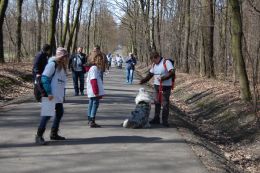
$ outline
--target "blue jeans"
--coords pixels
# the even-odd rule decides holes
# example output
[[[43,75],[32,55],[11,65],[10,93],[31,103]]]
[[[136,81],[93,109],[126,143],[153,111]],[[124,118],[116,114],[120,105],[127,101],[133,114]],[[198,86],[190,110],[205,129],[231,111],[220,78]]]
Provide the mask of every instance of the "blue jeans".
[[[97,110],[99,106],[99,99],[96,97],[92,97],[89,99],[88,114],[88,118],[89,120],[95,118],[97,111]]]
[[[132,69],[126,69],[126,82],[128,83],[132,83],[133,82],[133,78],[134,70]]]
[[[78,72],[77,71],[73,71],[72,73],[73,81],[74,86],[75,94],[78,94],[79,92],[80,89],[81,94],[84,90],[84,73],[82,71]],[[80,87],[78,87],[78,79],[80,82]]]
[[[62,103],[56,103],[55,107],[56,113],[55,117],[54,118],[53,125],[52,123],[52,128],[57,128],[58,130],[60,122],[62,117],[63,117],[64,110],[63,105]],[[46,128],[47,123],[51,117],[52,116],[42,116],[40,121],[39,128]]]

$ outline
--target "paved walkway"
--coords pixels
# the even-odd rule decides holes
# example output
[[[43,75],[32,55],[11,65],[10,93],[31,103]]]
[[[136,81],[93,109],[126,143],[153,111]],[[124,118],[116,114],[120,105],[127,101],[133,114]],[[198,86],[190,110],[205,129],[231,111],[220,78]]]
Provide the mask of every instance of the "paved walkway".
[[[134,103],[134,99],[140,86],[136,84],[130,85],[124,84],[124,70],[116,69],[112,69],[109,75],[105,76],[105,89],[106,95],[101,102],[97,116],[97,122],[103,127],[98,129],[88,128],[86,114],[88,101],[86,96],[73,97],[73,88],[70,80],[68,86],[65,106],[65,112],[61,126],[61,134],[69,139],[65,141],[50,141],[47,146],[38,146],[34,144],[34,137],[39,121],[40,104],[32,101],[15,105],[10,105],[0,109],[0,173],[41,173],[45,172],[56,173],[56,172],[63,173],[69,172],[82,173],[127,173],[131,172],[136,173],[158,173],[162,172],[169,173],[206,173],[207,171],[200,161],[195,155],[189,146],[176,130],[175,128],[164,128],[161,126],[152,127],[151,129],[126,129],[119,126],[135,107]],[[49,136],[50,122],[48,128],[45,134],[45,139],[49,142]]]

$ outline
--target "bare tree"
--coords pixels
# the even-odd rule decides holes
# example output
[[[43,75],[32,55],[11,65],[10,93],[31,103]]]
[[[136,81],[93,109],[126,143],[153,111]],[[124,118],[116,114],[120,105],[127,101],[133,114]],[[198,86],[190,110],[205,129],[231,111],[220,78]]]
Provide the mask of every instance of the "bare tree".
[[[252,100],[251,99],[251,95],[249,85],[248,77],[246,72],[246,68],[242,52],[242,41],[241,43],[242,37],[242,23],[240,9],[240,4],[238,0],[230,0],[228,1],[230,8],[231,6],[231,24],[232,44],[232,55],[235,61],[235,67],[236,67],[239,78],[240,86],[240,90],[241,98],[246,101]]]
[[[185,0],[185,10],[186,8],[185,13],[185,31],[184,35],[185,33],[184,46],[183,50],[184,66],[184,71],[185,73],[189,73],[189,53],[188,55],[189,48],[188,50],[189,46],[190,30],[190,17],[191,19],[190,12],[190,0]]]
[[[67,49],[70,53],[71,45],[72,47],[72,42],[74,34],[75,31],[79,21],[79,17],[82,5],[83,0],[78,0],[78,6],[76,14],[72,28],[72,29],[70,33],[68,42],[67,47]]]
[[[38,25],[37,30],[37,40],[36,45],[37,43],[37,49],[38,51],[41,49],[41,45],[42,35],[41,37],[42,31],[42,17],[44,5],[44,0],[41,0],[40,2],[40,6],[38,0],[35,0],[36,9],[37,15],[37,21]]]
[[[16,36],[16,57],[18,62],[21,62],[22,51],[21,51],[22,35],[21,29],[22,17],[22,8],[23,0],[18,0],[16,1],[17,5],[17,21]]]
[[[3,24],[5,16],[5,14],[8,4],[8,0],[1,0],[0,3],[0,63],[4,63],[5,62],[4,55],[3,37]]]
[[[62,38],[61,43],[62,46],[64,47],[65,46],[66,38],[69,26],[69,20],[70,10],[71,0],[68,0],[67,3],[66,16],[64,29]]]
[[[48,41],[52,48],[52,53],[54,53],[56,48],[55,38],[56,26],[56,21],[58,13],[59,5],[59,1],[55,0],[52,0],[51,3],[50,15],[49,20],[50,25],[49,28],[49,32]]]

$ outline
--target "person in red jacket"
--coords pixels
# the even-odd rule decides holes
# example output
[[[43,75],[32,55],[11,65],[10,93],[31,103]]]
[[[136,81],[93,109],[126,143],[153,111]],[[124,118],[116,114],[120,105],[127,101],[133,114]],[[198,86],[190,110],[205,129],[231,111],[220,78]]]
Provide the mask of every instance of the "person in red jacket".
[[[88,72],[87,77],[86,83],[87,85],[87,94],[89,99],[88,112],[88,118],[90,127],[93,128],[101,127],[101,126],[95,123],[95,118],[97,110],[99,106],[99,102],[102,97],[104,94],[104,89],[102,80],[101,75],[104,64],[103,56],[101,54],[97,53],[91,55],[94,57],[91,60],[91,66]]]

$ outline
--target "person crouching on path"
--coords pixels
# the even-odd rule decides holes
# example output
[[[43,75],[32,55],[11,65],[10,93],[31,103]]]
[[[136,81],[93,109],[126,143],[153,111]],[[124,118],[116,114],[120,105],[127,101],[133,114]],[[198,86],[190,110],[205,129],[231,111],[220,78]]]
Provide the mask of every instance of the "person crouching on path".
[[[172,64],[169,60],[167,60],[160,56],[158,52],[152,52],[150,56],[150,58],[153,63],[153,64],[148,74],[145,78],[140,81],[140,85],[141,84],[148,82],[154,75],[154,79],[155,103],[155,112],[154,117],[150,122],[150,124],[160,124],[160,119],[161,105],[162,107],[162,125],[166,127],[169,127],[168,121],[169,111],[169,106],[170,102],[169,100],[171,92],[172,84],[172,78],[174,75],[174,68]]]
[[[41,81],[42,81],[45,92],[46,91],[48,100],[51,101],[54,99],[55,103],[55,114],[54,119],[51,130],[50,137],[51,140],[65,140],[65,137],[60,136],[58,135],[59,127],[60,122],[64,112],[63,105],[64,91],[66,83],[66,69],[68,62],[68,53],[65,48],[60,47],[58,48],[57,48],[55,57],[52,58],[47,65],[42,75]],[[43,135],[45,131],[47,123],[51,117],[52,116],[41,116],[40,124],[39,124],[37,133],[35,139],[36,144],[44,145],[46,144]],[[41,106],[43,106],[48,103],[44,102],[43,101]]]
[[[104,90],[103,83],[101,76],[102,70],[104,66],[104,62],[102,54],[96,53],[97,54],[92,54],[93,58],[91,61],[91,66],[88,72],[87,77],[86,84],[87,82],[87,94],[89,98],[88,112],[88,116],[89,126],[92,128],[96,128],[101,127],[100,125],[96,124],[95,119],[96,114],[98,109],[100,100],[104,94]]]

